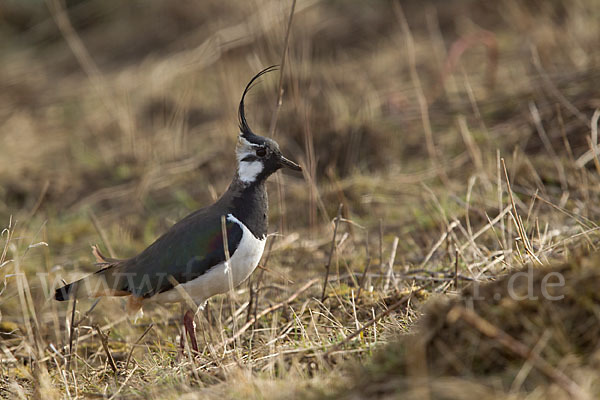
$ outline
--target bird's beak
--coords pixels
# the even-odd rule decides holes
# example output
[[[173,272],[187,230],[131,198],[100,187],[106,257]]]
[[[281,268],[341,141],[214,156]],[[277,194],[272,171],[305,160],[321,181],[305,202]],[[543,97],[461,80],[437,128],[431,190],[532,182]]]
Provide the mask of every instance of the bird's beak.
[[[280,155],[279,160],[279,164],[284,167],[297,171],[302,171],[302,169],[299,165],[292,161],[286,158],[282,155]]]

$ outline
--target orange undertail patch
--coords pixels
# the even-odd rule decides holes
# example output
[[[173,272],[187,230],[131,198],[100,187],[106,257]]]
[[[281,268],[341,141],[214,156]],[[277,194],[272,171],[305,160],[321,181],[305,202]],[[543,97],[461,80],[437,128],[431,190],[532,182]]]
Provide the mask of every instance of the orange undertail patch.
[[[126,306],[127,313],[131,316],[137,314],[141,309],[143,305],[144,298],[133,295],[129,295]]]
[[[109,259],[104,256],[100,251],[96,245],[92,245],[92,253],[97,263],[108,263],[109,261]]]

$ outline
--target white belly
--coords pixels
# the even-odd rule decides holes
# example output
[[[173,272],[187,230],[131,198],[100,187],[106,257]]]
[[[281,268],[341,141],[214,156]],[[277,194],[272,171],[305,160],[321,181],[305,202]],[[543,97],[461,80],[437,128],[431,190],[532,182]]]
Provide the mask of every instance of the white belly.
[[[230,290],[229,276],[226,272],[226,268],[225,263],[220,263],[202,275],[192,280],[182,284],[166,292],[160,293],[150,299],[160,302],[180,302],[186,300],[181,294],[182,288],[196,302],[200,305],[209,298],[217,294],[225,293]],[[233,287],[235,287],[247,279],[257,266],[263,254],[266,239],[257,239],[244,224],[231,214],[228,214],[227,220],[238,224],[242,229],[242,237],[237,248],[229,260],[230,270],[232,274]]]

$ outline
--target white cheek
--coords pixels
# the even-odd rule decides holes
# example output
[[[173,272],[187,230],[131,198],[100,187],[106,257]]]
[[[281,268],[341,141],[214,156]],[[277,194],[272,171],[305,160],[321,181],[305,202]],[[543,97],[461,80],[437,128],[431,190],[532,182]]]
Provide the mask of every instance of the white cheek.
[[[246,161],[243,161],[239,163],[238,171],[238,175],[241,181],[246,183],[253,182],[260,173],[262,172],[263,168],[262,162],[258,161],[254,161],[250,162]]]

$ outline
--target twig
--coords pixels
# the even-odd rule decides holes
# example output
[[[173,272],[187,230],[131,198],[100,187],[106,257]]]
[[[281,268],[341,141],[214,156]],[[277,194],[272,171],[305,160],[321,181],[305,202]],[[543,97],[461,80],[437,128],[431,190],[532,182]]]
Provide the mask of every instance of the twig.
[[[564,191],[568,190],[568,186],[564,166],[561,162],[557,154],[552,146],[552,144],[544,128],[540,114],[535,102],[531,101],[529,103],[529,109],[537,132],[541,140],[543,145],[548,153],[557,170],[558,175],[561,185],[561,189]]]
[[[122,317],[103,326],[102,329],[109,329],[118,324],[128,319],[128,315],[123,315]],[[90,338],[96,335],[96,332],[91,332],[82,336],[78,337],[75,343],[78,343],[82,341]],[[38,360],[38,362],[45,362],[49,360],[54,356],[50,355],[45,357]],[[59,350],[64,351],[66,351],[68,347],[68,344],[63,345]]]
[[[4,246],[0,255],[0,269],[7,264],[11,260],[5,261],[6,257],[9,246],[11,239],[14,234],[14,227],[12,215],[9,218],[9,223],[7,228],[3,229],[0,233],[1,238],[6,232],[6,237]],[[1,295],[1,290],[0,293]]]
[[[50,183],[48,180],[45,180],[42,189],[34,206],[29,213],[27,219],[30,219],[35,214],[42,204],[45,197],[47,193]]]
[[[591,128],[591,149],[593,152],[595,165],[598,172],[600,173],[600,162],[598,158],[598,121],[600,117],[600,110],[596,109],[592,117]]]
[[[275,133],[279,112],[282,104],[283,92],[283,79],[285,64],[286,57],[288,50],[290,33],[296,4],[296,0],[293,0],[286,30],[286,33],[280,66],[280,72],[278,88],[278,95],[275,112],[274,112],[270,123],[270,127],[269,132],[271,137],[273,137]]]
[[[115,254],[113,249],[109,242],[105,232],[100,225],[100,224],[95,214],[90,210],[89,214],[91,221],[106,247],[107,248],[111,258],[115,258]]]
[[[340,219],[343,207],[343,203],[340,203],[337,214],[334,224],[334,229],[332,242],[326,267],[326,271],[321,298],[321,302],[323,302],[325,298],[326,289],[328,282],[330,271],[330,267],[334,251],[336,247],[336,237]]]
[[[391,280],[393,280],[395,286],[396,284],[396,279],[394,275],[393,270],[397,248],[399,242],[399,238],[396,236],[392,244],[392,249],[390,254],[390,258],[388,262],[388,270],[386,274],[386,281],[384,287],[384,291],[387,291],[389,287],[390,281]]]
[[[361,328],[356,331],[352,334],[336,344],[327,351],[324,355],[326,357],[332,352],[337,349],[341,346],[347,343],[359,335],[367,328],[373,325],[391,313],[399,308],[408,301],[411,295],[407,295],[391,306],[385,311],[379,314],[369,321]]]
[[[502,164],[508,192],[514,214],[513,217],[517,231],[522,242],[525,250],[531,257],[541,265],[542,263],[537,256],[533,253],[533,249],[531,246],[521,219],[517,211],[514,199],[513,194],[508,175],[505,163],[504,158],[501,158],[500,160]]]
[[[235,340],[239,337],[248,329],[259,319],[265,315],[286,306],[288,304],[294,300],[302,293],[319,281],[319,278],[314,278],[305,284],[295,292],[286,300],[267,308],[251,318],[248,322],[244,325],[230,338],[229,338],[219,345],[219,347],[226,346]]]
[[[115,104],[115,98],[110,91],[106,80],[81,39],[74,28],[65,9],[64,1],[58,0],[46,0],[47,5],[53,19],[71,51],[91,83],[93,88],[99,95],[102,104],[111,117],[116,117],[116,120],[123,132],[127,132],[127,122],[124,118],[124,113],[120,112],[118,105]]]
[[[98,297],[92,305],[84,314],[75,324],[75,327],[77,327],[87,319],[91,313],[95,308],[100,301],[101,301],[102,297]]]
[[[254,297],[252,291],[250,292],[250,296],[247,316],[246,319],[247,323],[250,319],[253,312],[255,317],[256,316],[258,305],[259,298],[258,298],[260,290],[260,285],[263,279],[265,271],[271,256],[273,246],[276,240],[276,236],[270,240],[268,249],[266,253],[265,259],[263,265],[257,279],[256,280],[256,288],[254,291]]]
[[[136,370],[137,370],[138,366],[136,365],[131,372],[126,378],[123,383],[118,389],[108,400],[111,400],[115,398],[125,386]]]
[[[533,367],[531,360],[526,360],[512,382],[510,392],[514,393],[519,392],[525,380]],[[543,332],[542,336],[533,347],[531,351],[533,355],[534,354],[539,356],[540,353],[546,345],[552,336],[551,330],[548,329]]]
[[[73,299],[73,304],[72,308],[70,325],[69,340],[69,355],[67,359],[67,364],[66,369],[70,371],[72,357],[73,343],[74,336],[75,322],[74,323],[76,309],[77,299],[75,295]],[[73,289],[75,294],[77,293],[77,289],[78,283],[73,283]]]
[[[458,276],[459,256],[459,252],[458,248],[455,248],[455,255],[454,282],[454,289],[457,290],[458,290]]]
[[[233,274],[232,267],[230,263],[230,255],[228,245],[228,240],[226,224],[226,217],[222,214],[221,219],[222,236],[225,258],[225,271],[228,277],[229,291],[228,295],[229,299],[232,322],[233,333],[235,337],[237,326],[237,321],[235,317],[234,293]]]
[[[115,374],[119,371],[118,370],[109,348],[108,345],[108,337],[103,333],[98,325],[94,325],[94,328],[97,332],[100,338],[102,346],[104,350],[107,355],[107,358],[108,362],[112,369]]]
[[[283,93],[283,80],[286,56],[288,51],[289,40],[293,18],[296,4],[296,0],[293,0],[286,30],[286,33],[280,66],[280,72],[278,88],[278,94],[276,107],[271,120],[269,132],[271,137],[274,137],[279,114],[282,103]],[[285,222],[285,216],[284,187],[282,183],[282,177],[279,172],[275,177],[276,178],[278,202],[282,212],[281,213],[279,224],[279,228],[282,233],[285,232],[286,223]]]
[[[492,229],[497,222],[501,221],[504,216],[510,211],[512,205],[508,205],[492,220],[488,219],[488,223],[479,230],[466,242],[458,249],[462,252],[480,236],[491,228]]]
[[[125,370],[127,370],[131,358],[136,345],[138,344],[151,329],[154,325],[152,322],[143,333],[136,341],[132,346],[127,358],[125,366]]]
[[[381,218],[379,221],[379,259],[380,267],[381,271],[384,267],[383,256],[383,235],[384,237],[383,230],[383,222]]]
[[[254,287],[253,283],[251,279],[250,278],[248,282],[249,293],[249,297],[247,310],[248,310],[246,314],[246,323],[250,318],[254,305],[255,298],[258,294]],[[263,268],[257,279],[257,280],[260,279],[260,275],[265,272]],[[261,265],[257,265],[258,268]]]
[[[574,219],[581,225],[588,229],[598,228],[599,226],[595,222],[588,218],[582,215],[577,214],[569,211],[564,208],[554,204],[536,194],[536,198],[546,204],[550,206],[560,212]]]
[[[406,49],[409,62],[411,79],[413,83],[420,110],[422,124],[424,129],[426,146],[431,163],[434,168],[438,168],[439,164],[439,159],[433,137],[433,130],[431,124],[429,113],[429,108],[417,70],[415,43],[406,18],[401,6],[399,2],[394,2],[393,7],[401,26],[402,31],[405,38]],[[445,169],[438,169],[438,175],[445,184],[448,180]]]
[[[460,318],[484,335],[495,340],[504,347],[526,360],[530,360],[537,369],[551,379],[571,396],[578,399],[589,399],[589,397],[576,382],[572,380],[562,372],[554,367],[549,363],[522,343],[480,316],[472,310],[460,306],[456,306],[447,313],[447,318],[451,323]]]
[[[561,110],[560,104],[556,103],[555,106],[557,118],[564,146],[568,155],[572,166],[576,165],[575,157],[574,156],[569,140],[568,140],[564,122]]]
[[[458,226],[458,222],[456,221],[452,221],[449,225],[447,229],[441,236],[439,239],[430,250],[420,265],[421,268],[424,267],[431,258],[435,252],[443,243],[451,232]]]
[[[592,117],[591,124],[591,135],[587,138],[589,142],[591,148],[577,159],[576,164],[579,168],[584,168],[587,163],[593,159],[595,163],[597,170],[599,169],[599,163],[598,156],[600,151],[598,148],[598,121],[600,117],[600,109],[596,109]],[[565,128],[561,126],[563,132]],[[567,134],[564,134],[565,139]],[[570,151],[570,145],[568,149]]]
[[[457,117],[457,121],[462,138],[471,159],[477,171],[485,171],[483,164],[483,160],[481,150],[474,139],[469,129],[465,115],[460,115]]]
[[[365,268],[361,277],[357,295],[356,298],[359,299],[364,286],[366,277],[371,263],[371,258],[369,248],[368,231],[366,231],[365,238],[365,245],[366,257],[367,259]]]
[[[544,84],[544,88],[565,108],[577,118],[580,122],[586,126],[588,125],[589,119],[562,94],[551,80],[545,70],[543,69],[537,48],[532,44],[530,48],[533,64],[541,78]]]
[[[600,173],[600,163],[598,158],[598,154],[594,151],[594,147],[595,147],[590,137],[586,137],[586,140],[588,144],[589,148],[588,153],[591,153],[593,158],[595,167],[597,172]]]
[[[273,275],[277,275],[280,278],[285,281],[289,284],[294,284],[295,282],[289,278],[283,273],[276,271],[259,264],[257,267],[258,268]]]

